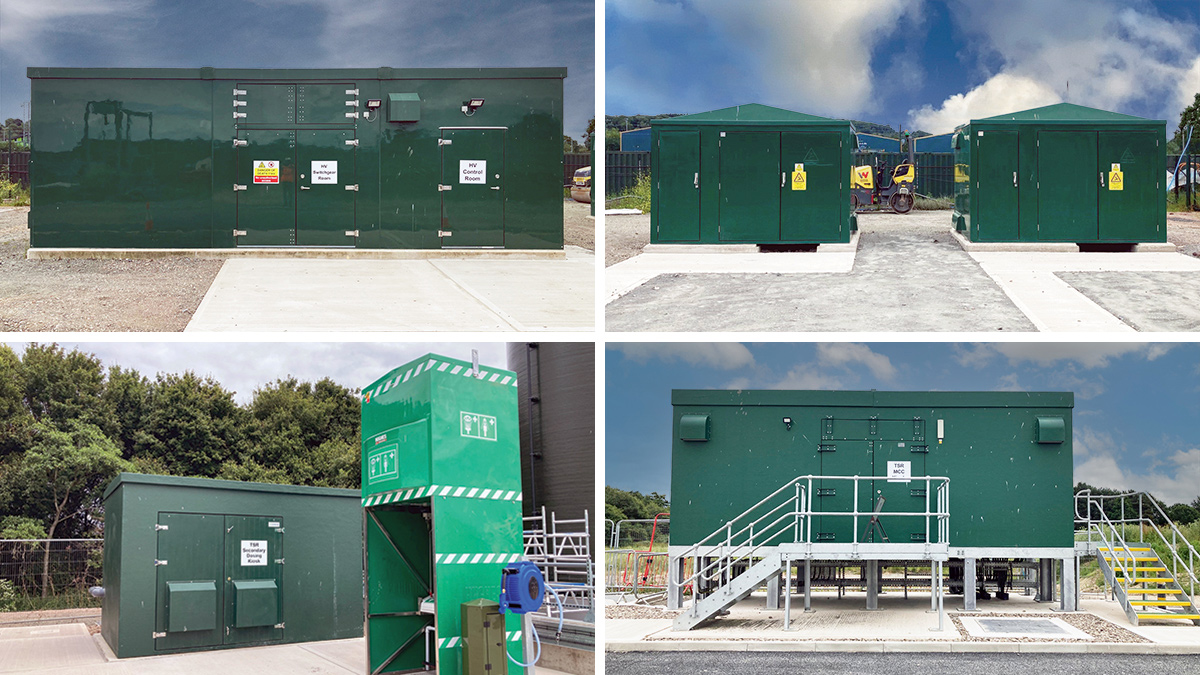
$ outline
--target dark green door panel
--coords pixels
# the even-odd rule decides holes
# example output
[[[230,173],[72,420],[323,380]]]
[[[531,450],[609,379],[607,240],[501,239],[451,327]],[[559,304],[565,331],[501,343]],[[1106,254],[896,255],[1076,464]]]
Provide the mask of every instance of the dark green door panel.
[[[506,129],[442,129],[442,232],[442,247],[499,247],[504,245],[505,233],[505,187],[504,174]]]
[[[346,143],[355,139],[355,130],[298,130],[297,166],[298,181],[295,242],[302,246],[353,246],[356,238],[345,233],[355,231],[356,190],[346,189],[358,186],[356,163],[356,147]]]
[[[821,442],[819,456],[821,476],[870,476],[872,464],[872,441],[836,439]],[[855,484],[853,480],[821,480],[814,503],[822,513],[851,514],[855,504]],[[821,543],[854,541],[855,518],[848,515],[823,515],[814,519],[814,541]],[[857,507],[860,512],[868,512],[871,502],[870,481],[859,483]],[[857,523],[860,541],[868,519],[860,517]]]
[[[195,514],[159,513],[155,560],[146,560],[147,566],[153,565],[157,579],[155,631],[155,650],[191,649],[223,644],[223,607],[220,590],[223,586],[223,560],[217,552],[221,550],[224,536],[224,518],[220,516]]]
[[[296,121],[300,124],[344,124],[353,120],[345,115],[357,111],[357,106],[348,105],[347,101],[355,101],[360,98],[354,94],[346,94],[346,91],[355,89],[354,85],[349,83],[335,84],[323,84],[305,83],[296,86]]]
[[[657,184],[657,198],[653,206],[657,217],[657,233],[659,241],[700,241],[700,132],[683,132],[664,132],[659,135],[658,174],[654,177]]]
[[[246,233],[237,237],[238,246],[278,246],[295,244],[296,204],[296,131],[284,130],[243,130],[237,136],[247,144],[237,149],[237,186],[246,188],[237,190],[237,231]]]
[[[780,134],[776,132],[728,132],[720,141],[719,230],[721,242],[765,242],[780,241],[780,193],[783,180],[780,165]]]
[[[235,96],[235,100],[245,101],[245,105],[233,107],[235,114],[243,113],[246,117],[234,119],[247,124],[275,124],[280,125],[291,124],[296,121],[297,85],[293,84],[258,84],[238,83],[237,89],[246,93]]]
[[[882,477],[872,482],[872,500],[882,496],[885,500],[881,514],[925,512],[925,482],[917,480],[892,482],[886,478],[889,474],[889,462],[907,462],[910,476],[926,476],[926,450],[928,446],[921,442],[909,440],[896,440],[896,435],[875,442],[873,457],[873,476]],[[889,516],[883,515],[880,520],[890,543],[910,543],[924,541],[925,533],[925,518],[911,516]],[[936,506],[936,486],[929,499],[931,507]],[[936,540],[936,525],[931,525],[930,538]],[[878,542],[883,540],[877,535],[870,540]]]
[[[978,138],[977,174],[967,180],[973,180],[976,191],[975,208],[971,223],[973,241],[1015,241],[1018,237],[1019,228],[1018,205],[1018,178],[1019,174],[1017,133],[1008,131],[985,131]]]
[[[225,608],[226,644],[275,641],[283,639],[283,629],[274,627],[281,621],[282,614],[280,589],[283,585],[282,573],[284,556],[281,544],[283,523],[281,518],[253,516],[224,516]],[[271,592],[270,584],[274,585],[274,593]]]
[[[1158,156],[1156,134],[1149,132],[1112,132],[1099,132],[1099,171],[1104,173],[1104,184],[1099,191],[1099,238],[1106,241],[1146,241],[1149,233],[1157,232],[1158,201],[1163,198],[1161,186],[1162,170],[1149,160]],[[1114,163],[1120,166],[1120,190],[1113,189],[1112,172]]]
[[[842,229],[841,212],[845,205],[842,199],[841,184],[846,179],[843,175],[841,139],[839,134],[830,132],[786,132],[781,135],[781,155],[782,171],[788,175],[781,193],[780,240],[785,241],[826,242],[840,241]],[[806,177],[806,190],[795,190],[791,184],[791,175],[801,164]]]
[[[1097,150],[1097,133],[1092,131],[1043,131],[1038,133],[1038,239],[1044,241],[1059,241],[1074,242],[1095,240],[1098,235],[1097,198],[1099,180]]]

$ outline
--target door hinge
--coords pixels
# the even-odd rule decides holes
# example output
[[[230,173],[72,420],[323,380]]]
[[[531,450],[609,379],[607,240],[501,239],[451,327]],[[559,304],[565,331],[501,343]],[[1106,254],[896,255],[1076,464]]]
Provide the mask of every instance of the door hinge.
[[[166,632],[152,632],[152,639],[166,638],[167,634]]]
[[[233,237],[247,236],[247,231],[234,229],[233,232]]]
[[[233,139],[233,147],[241,147],[248,146],[248,140],[238,139]]]
[[[247,113],[234,111],[233,116],[234,119],[245,118],[247,117]]]
[[[439,184],[438,186],[438,190],[439,192],[444,191],[448,191],[452,190],[452,186],[450,185],[445,185]]]
[[[162,531],[169,530],[169,526],[168,525],[160,524],[155,524],[154,529],[156,531]]]
[[[345,190],[350,191],[355,191],[355,192],[359,191],[359,185],[357,184],[349,184],[345,186]]]
[[[355,99],[357,100],[349,100],[344,103],[348,106],[354,107],[358,107],[360,104],[359,100]]]
[[[247,186],[246,185],[234,184],[233,188],[235,192],[238,191],[243,191],[247,190]]]
[[[359,94],[359,89],[355,88],[356,89],[349,89],[345,90],[345,95],[349,95],[358,96]]]
[[[280,527],[279,528],[275,528],[275,531],[278,533],[284,533],[285,529],[286,528]]]
[[[360,236],[360,231],[358,230],[348,230],[350,231],[345,231],[345,235],[349,237],[356,237],[356,238]]]
[[[358,147],[359,145],[359,140],[357,139],[348,139],[344,141],[346,145]]]
[[[346,118],[351,118],[356,119],[360,116],[358,112],[348,112],[344,114]]]
[[[154,562],[154,566],[164,566],[168,565],[168,561],[166,560],[161,560],[155,559]]]
[[[452,139],[437,139],[438,146],[452,145]]]
[[[281,565],[285,564],[285,558],[280,558],[278,559],[274,559],[274,563],[277,564]]]
[[[438,236],[441,237],[448,237],[452,236],[452,232],[450,231],[438,230]]]
[[[234,99],[233,104],[235,108],[239,107],[243,107],[247,105],[247,101],[239,100]]]
[[[284,629],[285,627],[285,623],[281,622],[281,623],[276,624],[272,627],[279,629]]]
[[[248,91],[234,88],[233,93],[234,96],[246,95]]]

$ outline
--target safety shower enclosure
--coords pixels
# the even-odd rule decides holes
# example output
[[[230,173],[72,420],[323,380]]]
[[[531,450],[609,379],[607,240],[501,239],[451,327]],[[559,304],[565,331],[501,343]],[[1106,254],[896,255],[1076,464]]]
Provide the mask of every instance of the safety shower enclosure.
[[[362,634],[361,588],[362,584],[361,541],[358,495],[357,491],[122,473],[108,487],[105,494],[104,596],[101,633],[119,658],[253,645],[356,637]]]
[[[674,243],[809,244],[827,242],[848,242],[856,222],[850,207],[851,152],[855,146],[852,123],[755,104],[651,121],[652,194],[651,243]]]
[[[956,165],[954,227],[974,242],[1011,242],[1030,241],[1123,244],[1166,241],[1165,167],[1165,120],[1152,120],[1065,103],[976,120],[957,129],[953,138]]]
[[[362,515],[366,549],[368,671],[376,673],[434,669],[443,674],[463,674],[464,634],[461,623],[464,603],[499,600],[502,568],[523,558],[521,474],[516,377],[515,373],[430,354],[395,369],[362,390]],[[508,613],[503,620],[504,650],[524,662],[521,616]],[[512,673],[522,670],[510,663]]]
[[[30,170],[34,206],[30,212],[31,245],[36,248],[110,247],[125,248],[334,247],[562,249],[562,186],[563,68],[484,69],[109,69],[31,68],[33,137]]]

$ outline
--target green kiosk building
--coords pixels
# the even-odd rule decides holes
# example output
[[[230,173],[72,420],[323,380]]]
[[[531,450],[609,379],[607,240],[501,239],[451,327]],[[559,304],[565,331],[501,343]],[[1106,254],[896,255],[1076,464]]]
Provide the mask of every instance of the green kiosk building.
[[[851,153],[855,145],[852,123],[756,104],[651,121],[651,173],[652,179],[651,244],[807,244],[849,242],[856,223],[850,204]]]

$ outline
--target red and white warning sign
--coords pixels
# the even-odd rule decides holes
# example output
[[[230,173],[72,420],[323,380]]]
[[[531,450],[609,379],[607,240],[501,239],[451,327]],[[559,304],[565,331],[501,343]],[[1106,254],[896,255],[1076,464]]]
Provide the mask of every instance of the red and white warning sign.
[[[253,183],[258,184],[279,184],[279,162],[276,160],[253,160],[253,167],[254,174]]]

